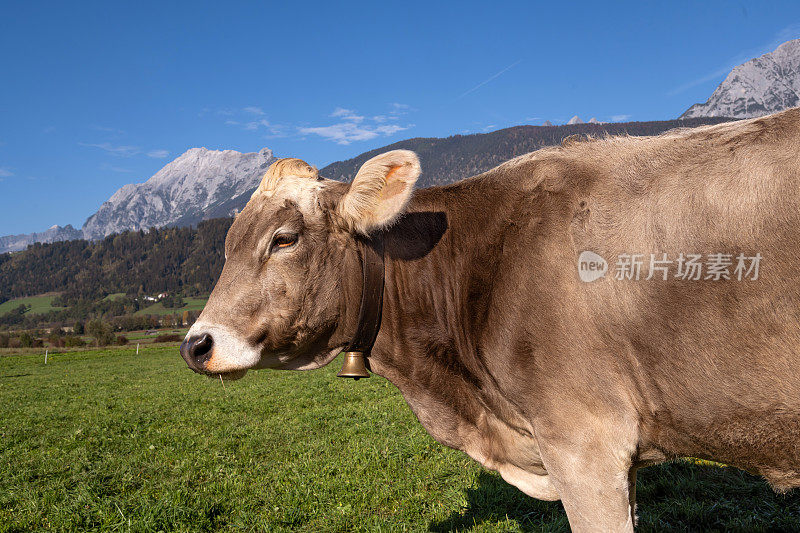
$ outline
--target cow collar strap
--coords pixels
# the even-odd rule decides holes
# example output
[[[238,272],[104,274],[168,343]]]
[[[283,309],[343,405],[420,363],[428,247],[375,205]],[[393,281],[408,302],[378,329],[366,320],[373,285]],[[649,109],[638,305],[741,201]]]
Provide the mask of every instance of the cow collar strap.
[[[381,232],[369,238],[359,238],[362,265],[363,281],[358,323],[355,334],[349,344],[345,349],[345,359],[342,369],[337,375],[338,377],[353,378],[357,380],[361,378],[368,378],[370,374],[366,366],[366,357],[368,357],[377,337],[381,323],[385,277],[384,246],[384,237]]]

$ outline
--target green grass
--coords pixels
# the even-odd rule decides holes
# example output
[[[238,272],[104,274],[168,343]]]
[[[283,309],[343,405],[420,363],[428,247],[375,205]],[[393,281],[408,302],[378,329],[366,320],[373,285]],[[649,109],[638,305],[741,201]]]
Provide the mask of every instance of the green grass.
[[[225,384],[190,373],[172,347],[144,347],[138,357],[133,347],[52,355],[45,367],[41,356],[4,356],[0,361],[0,531],[56,530],[193,531],[567,531],[566,519],[560,503],[531,500],[458,452],[440,446],[427,436],[395,389],[378,376],[357,382],[335,378],[336,364],[315,372],[252,371],[243,381]],[[776,496],[764,482],[734,469],[680,462],[641,470],[639,487],[640,531],[800,531],[800,495]]]
[[[113,301],[115,300],[126,296],[126,293],[122,292],[124,293],[113,293],[108,295],[102,300],[106,301]]]
[[[66,308],[60,307],[53,307],[51,304],[56,295],[54,293],[49,295],[43,295],[28,297],[13,299],[0,304],[0,315],[6,314],[23,304],[31,306],[31,309],[26,313],[31,314],[39,314],[46,313],[53,310],[61,310]]]
[[[146,331],[117,332],[118,335],[123,335],[131,341],[154,340],[158,335],[175,334],[183,336],[188,332],[188,328],[175,328],[173,329],[159,329],[155,335],[148,335]]]
[[[162,304],[159,302],[145,308],[141,309],[134,314],[139,315],[160,315],[182,313],[186,310],[202,310],[209,298],[205,297],[203,298],[184,298],[185,305],[180,308],[164,308]]]

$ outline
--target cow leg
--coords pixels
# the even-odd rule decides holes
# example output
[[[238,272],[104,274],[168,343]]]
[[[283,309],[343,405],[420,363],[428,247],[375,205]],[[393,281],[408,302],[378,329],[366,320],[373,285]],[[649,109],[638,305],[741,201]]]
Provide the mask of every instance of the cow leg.
[[[635,473],[632,474],[631,453],[617,449],[600,439],[595,439],[584,433],[569,436],[562,434],[554,440],[540,438],[539,442],[542,460],[553,485],[560,496],[573,532],[633,532],[634,525]]]
[[[629,503],[632,522],[635,527],[638,521],[636,513],[636,482],[637,470],[635,467],[631,467],[629,471],[628,482],[628,489]]]

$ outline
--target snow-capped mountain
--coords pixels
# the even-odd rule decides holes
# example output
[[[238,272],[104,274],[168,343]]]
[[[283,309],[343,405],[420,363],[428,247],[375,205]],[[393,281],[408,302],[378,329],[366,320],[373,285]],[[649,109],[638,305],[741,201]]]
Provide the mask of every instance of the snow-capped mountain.
[[[81,239],[83,235],[81,231],[76,229],[70,225],[63,227],[55,225],[45,231],[28,234],[10,235],[0,237],[0,252],[23,250],[29,245],[38,242],[47,243],[65,240]]]
[[[761,116],[796,106],[800,103],[800,39],[785,42],[774,51],[748,61],[734,68],[706,102],[693,105],[678,118],[715,117],[749,118]]]
[[[242,153],[232,150],[209,150],[205,148],[192,148],[165,166],[144,183],[125,185],[104,202],[96,213],[90,216],[80,231],[69,225],[65,227],[54,226],[44,232],[0,237],[0,253],[25,249],[30,244],[37,242],[51,242],[83,238],[91,240],[127,230],[135,230],[167,226],[192,224],[208,218],[231,216],[235,210],[244,206],[268,167],[275,159],[271,150],[264,148],[258,152]]]
[[[125,185],[107,200],[95,214],[89,217],[82,229],[84,237],[88,239],[101,238],[112,233],[156,227],[187,224],[215,216],[229,216],[232,208],[225,209],[230,202],[255,189],[267,168],[275,160],[271,150],[265,148],[258,152],[242,153],[232,150],[215,151],[204,148],[192,148],[168,164],[144,183]]]

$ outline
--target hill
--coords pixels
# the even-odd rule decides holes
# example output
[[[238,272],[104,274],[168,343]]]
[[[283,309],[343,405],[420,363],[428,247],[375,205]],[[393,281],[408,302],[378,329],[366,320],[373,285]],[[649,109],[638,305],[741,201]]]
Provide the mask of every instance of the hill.
[[[334,163],[323,168],[320,172],[322,176],[333,179],[348,181],[352,179],[360,166],[368,159],[388,150],[406,149],[416,151],[421,160],[422,172],[418,184],[422,187],[450,183],[488,170],[511,158],[548,146],[561,143],[565,138],[574,135],[600,136],[607,135],[631,135],[635,136],[654,135],[679,127],[692,127],[723,122],[731,119],[705,117],[683,120],[593,124],[589,123],[553,126],[518,126],[484,134],[458,135],[445,138],[412,138],[369,151],[349,160]]]

